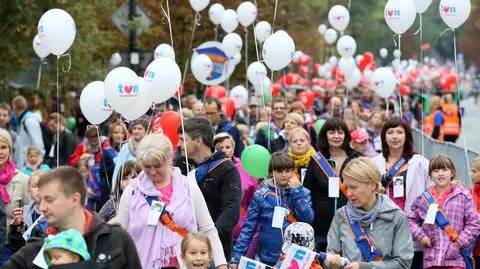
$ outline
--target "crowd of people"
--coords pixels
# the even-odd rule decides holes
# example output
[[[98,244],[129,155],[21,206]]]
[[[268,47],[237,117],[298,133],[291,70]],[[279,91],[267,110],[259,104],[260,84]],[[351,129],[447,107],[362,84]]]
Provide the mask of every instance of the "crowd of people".
[[[325,92],[310,108],[296,100],[295,91],[287,91],[263,105],[253,99],[230,116],[225,113],[220,99],[210,95],[200,100],[194,95],[183,97],[181,112],[176,99],[158,105],[144,117],[125,123],[115,112],[104,124],[89,127],[75,107],[61,113],[29,105],[25,97],[18,95],[9,103],[0,103],[0,195],[0,252],[2,268],[181,268],[237,268],[242,257],[253,258],[268,266],[278,268],[292,244],[300,245],[318,253],[329,253],[325,260],[315,260],[311,268],[473,268],[473,258],[480,263],[480,245],[472,252],[480,233],[480,159],[475,159],[472,164],[471,179],[474,186],[470,191],[457,176],[454,164],[448,157],[440,155],[429,160],[414,150],[412,127],[419,128],[435,139],[453,142],[460,136],[461,113],[451,94],[430,97],[429,114],[424,114],[424,102],[404,96],[403,100],[381,100],[368,86],[349,90],[340,86]],[[264,146],[271,154],[267,178],[254,178],[245,167],[242,152],[251,145]],[[176,139],[160,127],[151,128],[168,111],[176,111],[182,115],[182,124],[175,127]],[[75,119],[77,125],[69,126],[69,118]]]

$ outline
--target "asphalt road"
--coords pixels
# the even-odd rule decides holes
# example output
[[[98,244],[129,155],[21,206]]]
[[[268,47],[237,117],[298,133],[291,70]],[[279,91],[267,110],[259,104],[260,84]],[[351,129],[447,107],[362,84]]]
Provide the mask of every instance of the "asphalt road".
[[[475,106],[473,98],[469,98],[463,102],[462,106],[466,107],[465,108],[465,114],[463,118],[463,131],[461,135],[457,141],[457,145],[463,147],[464,143],[464,137],[466,137],[466,142],[468,148],[477,152],[480,153],[480,102]]]

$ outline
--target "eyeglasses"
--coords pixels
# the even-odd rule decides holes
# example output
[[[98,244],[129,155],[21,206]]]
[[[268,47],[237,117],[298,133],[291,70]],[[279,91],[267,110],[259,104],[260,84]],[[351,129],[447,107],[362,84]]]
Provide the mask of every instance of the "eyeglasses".
[[[286,108],[284,107],[274,107],[273,110],[283,110]]]

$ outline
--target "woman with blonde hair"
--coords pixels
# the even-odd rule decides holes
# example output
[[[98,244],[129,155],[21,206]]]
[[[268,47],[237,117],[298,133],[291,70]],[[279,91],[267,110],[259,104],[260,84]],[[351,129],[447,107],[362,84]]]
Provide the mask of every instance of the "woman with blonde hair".
[[[310,161],[312,155],[316,153],[315,149],[311,145],[311,139],[309,133],[304,128],[298,127],[290,131],[288,139],[289,148],[288,155],[291,157],[295,164],[295,173],[297,177],[301,180],[302,184],[306,174],[307,167]]]
[[[289,136],[290,132],[294,129],[299,127],[303,127],[305,123],[304,117],[300,115],[294,112],[287,114],[285,118],[284,129],[279,133],[279,137],[271,141],[271,153],[281,151],[285,153],[289,152],[289,143],[288,145]]]
[[[0,129],[0,197],[5,207],[6,218],[7,222],[0,225],[3,225],[7,232],[6,237],[12,232],[10,225],[12,222],[14,215],[22,216],[22,210],[13,210],[16,209],[21,208],[28,204],[30,201],[28,193],[28,180],[25,175],[16,169],[14,161],[12,160],[13,156],[13,143],[10,134],[4,129]],[[15,250],[10,248],[9,243],[7,238],[7,244],[4,249],[3,258],[5,261],[13,254]]]
[[[369,158],[361,157],[350,161],[342,171],[343,182],[347,190],[348,203],[336,212],[328,233],[328,241],[327,252],[332,255],[326,262],[327,268],[339,268],[341,260],[339,254],[351,262],[346,268],[354,269],[363,268],[410,268],[414,253],[411,234],[405,214],[385,195],[377,193],[381,186],[381,177],[380,172],[374,163]]]
[[[212,243],[213,251],[213,259],[216,266],[226,268],[226,262],[222,246],[217,231],[209,213],[205,200],[195,180],[189,180],[181,174],[180,169],[172,166],[173,160],[173,148],[169,139],[162,134],[151,134],[144,137],[138,146],[137,159],[143,171],[126,187],[122,195],[117,216],[117,220],[131,235],[136,245],[143,268],[158,268],[171,267],[178,268],[181,261],[180,245],[187,233],[198,231],[202,232],[208,236]]]

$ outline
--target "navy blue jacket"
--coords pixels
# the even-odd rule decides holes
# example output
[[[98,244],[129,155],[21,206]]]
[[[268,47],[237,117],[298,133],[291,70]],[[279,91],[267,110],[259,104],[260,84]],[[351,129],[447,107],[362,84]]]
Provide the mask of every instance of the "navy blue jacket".
[[[249,206],[246,219],[241,232],[236,242],[232,256],[231,263],[238,264],[242,255],[245,255],[252,239],[257,230],[257,225],[260,230],[258,254],[262,262],[268,264],[275,264],[282,253],[283,237],[281,229],[272,227],[272,222],[274,210],[274,205],[270,204],[264,197],[265,192],[276,192],[272,180],[266,180],[260,189],[256,191]],[[293,214],[297,221],[305,222],[311,224],[314,218],[314,213],[310,195],[310,191],[302,186],[295,188],[278,189],[281,198],[293,212]],[[285,219],[283,226],[283,230],[291,223]]]

